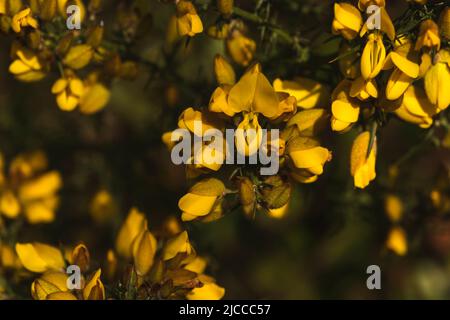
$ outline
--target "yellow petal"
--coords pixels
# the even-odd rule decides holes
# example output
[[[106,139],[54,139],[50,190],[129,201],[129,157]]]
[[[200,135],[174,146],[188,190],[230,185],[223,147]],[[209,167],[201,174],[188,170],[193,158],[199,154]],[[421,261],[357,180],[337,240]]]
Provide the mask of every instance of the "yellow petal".
[[[204,196],[188,193],[180,199],[178,205],[181,210],[192,215],[199,216],[204,216],[210,213],[213,208],[217,198],[216,196]]]
[[[386,244],[387,248],[391,250],[397,254],[398,255],[402,256],[406,254],[408,250],[408,247],[406,235],[404,231],[401,227],[395,227],[390,230]]]
[[[4,214],[6,217],[11,218],[15,218],[19,215],[20,211],[20,205],[16,197],[13,192],[7,190],[2,195],[1,193],[0,202],[0,212]]]
[[[278,92],[278,91],[285,92],[297,99],[297,106],[305,109],[309,109],[317,107],[325,107],[328,103],[330,96],[329,89],[325,86],[313,80],[299,77],[294,80],[296,81],[291,81],[276,79],[273,84],[274,89]]]
[[[91,46],[82,44],[83,45],[78,45],[71,47],[66,55],[63,60],[63,64],[73,69],[80,69],[86,66],[91,60],[93,56],[94,52]]]
[[[110,97],[110,92],[103,84],[97,83],[99,84],[95,84],[87,89],[86,90],[81,98],[80,103],[80,112],[87,114],[91,114],[99,111],[104,108],[109,101]]]
[[[203,284],[203,286],[199,288],[195,288],[191,291],[186,296],[188,300],[221,300],[225,293],[225,289],[219,286],[216,283],[212,282],[211,283],[207,283]]]
[[[25,205],[25,215],[28,222],[32,224],[43,223],[49,223],[54,221],[55,215],[55,210],[58,203],[59,202],[57,197],[49,197],[42,200],[34,201]]]
[[[103,284],[100,279],[101,273],[101,269],[98,269],[93,275],[87,283],[84,289],[83,290],[83,296],[84,300],[104,300],[105,298],[105,290]]]
[[[168,240],[164,248],[163,253],[163,260],[169,260],[176,256],[179,253],[188,253],[188,255],[191,251],[191,244],[190,246],[188,235],[186,231],[182,232],[176,236]]]
[[[61,253],[57,248],[44,244],[35,242],[36,243],[25,243],[23,244],[17,243],[15,248],[19,258],[24,267],[30,271],[39,273],[44,272],[50,270],[58,270],[63,268],[65,264],[63,257]]]
[[[237,112],[246,111],[259,112],[268,118],[272,117],[277,113],[279,100],[273,88],[265,76],[259,71],[254,71],[254,67],[253,69],[245,73],[243,77],[233,86],[229,93],[228,102],[231,108]]]
[[[386,98],[389,100],[396,100],[400,98],[405,92],[414,79],[410,77],[404,73],[399,69],[395,69],[391,74],[386,87]]]
[[[135,268],[138,275],[143,276],[149,272],[154,260],[155,255],[157,247],[157,243],[155,238],[148,230],[144,230],[135,240],[133,244],[133,255]]]
[[[332,112],[334,117],[339,120],[345,122],[349,123],[353,123],[357,121],[359,117],[359,112],[360,110],[359,106],[355,104],[348,101],[339,100],[335,100],[332,104]]]
[[[52,87],[51,91],[53,94],[57,94],[62,92],[67,87],[68,83],[67,79],[61,78],[57,80]]]
[[[214,60],[214,70],[216,78],[217,81],[219,85],[234,85],[236,81],[236,78],[235,73],[232,66],[229,64],[227,60],[220,55],[216,55],[215,59]]]
[[[22,185],[19,189],[19,197],[24,201],[29,201],[41,198],[52,195],[60,189],[62,185],[61,175],[57,171],[53,171],[48,173],[44,174],[37,178]]]
[[[130,258],[132,255],[132,245],[135,238],[145,229],[146,221],[145,215],[141,212],[139,212],[136,208],[132,208],[129,213],[127,217],[120,230],[116,240],[116,249],[119,254],[120,255],[126,258]]]

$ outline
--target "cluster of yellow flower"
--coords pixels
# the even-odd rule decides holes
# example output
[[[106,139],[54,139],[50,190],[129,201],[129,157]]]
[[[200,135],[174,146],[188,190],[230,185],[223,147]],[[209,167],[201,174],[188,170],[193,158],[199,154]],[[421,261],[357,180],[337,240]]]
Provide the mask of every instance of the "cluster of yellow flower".
[[[55,211],[58,205],[59,199],[57,193],[62,185],[62,179],[60,175],[57,171],[46,172],[47,166],[47,159],[44,153],[40,151],[28,154],[19,155],[10,162],[6,171],[4,158],[0,153],[0,214],[10,219],[16,219],[22,214],[30,224],[42,223],[49,223],[53,221],[55,217]]]
[[[286,210],[289,201],[291,189],[289,177],[301,183],[312,183],[323,173],[323,167],[331,158],[331,152],[320,144],[316,137],[326,122],[327,115],[324,109],[320,108],[326,104],[329,98],[329,92],[326,87],[310,79],[299,78],[294,81],[284,81],[278,78],[271,84],[262,72],[259,63],[250,67],[238,81],[233,68],[222,56],[217,55],[214,62],[215,75],[219,86],[213,93],[207,110],[198,111],[188,107],[179,117],[178,127],[188,130],[192,135],[203,136],[207,130],[213,128],[223,133],[228,129],[237,129],[235,148],[237,153],[248,157],[253,155],[260,149],[276,152],[281,169],[270,176],[261,176],[250,166],[236,166],[229,177],[238,189],[229,191],[220,179],[208,178],[195,184],[186,196],[180,199],[179,204],[184,221],[199,219],[203,221],[210,221],[221,217],[224,212],[224,199],[227,194],[238,194],[245,213],[253,217],[257,209],[263,209],[276,217]],[[195,178],[202,174],[213,173],[219,174],[230,146],[224,140],[225,147],[217,152],[214,159],[208,153],[208,146],[215,141],[206,141],[202,147],[190,154],[187,163],[187,178]],[[276,128],[281,131],[279,137],[272,137],[269,132],[266,143],[262,139],[262,129]],[[170,150],[174,147],[173,132],[168,132],[162,138]],[[196,131],[193,124],[197,121],[201,122],[202,130]],[[232,166],[224,165],[224,172]],[[247,133],[252,130],[256,133],[252,135]],[[271,150],[274,146],[279,150]]]
[[[375,177],[376,145],[376,125],[382,124],[387,113],[393,113],[405,121],[427,128],[431,126],[436,116],[450,105],[450,95],[447,89],[450,78],[450,50],[448,46],[450,25],[450,8],[443,3],[432,13],[424,14],[417,26],[408,31],[400,29],[396,32],[394,25],[385,8],[385,0],[359,0],[357,7],[345,2],[334,4],[334,19],[332,25],[332,33],[341,35],[345,40],[342,45],[339,60],[339,67],[344,78],[334,90],[332,96],[332,113],[331,126],[334,131],[345,132],[355,124],[360,124],[364,131],[355,141],[353,146],[351,171],[356,187],[365,188]],[[371,15],[364,22],[363,13],[372,5],[378,6],[373,20],[379,20],[379,28],[374,27],[369,22]],[[418,6],[425,10],[425,1],[416,1]],[[432,17],[440,18],[437,24]],[[401,20],[399,26],[404,27]]]
[[[225,290],[215,283],[214,278],[203,273],[207,265],[207,260],[197,254],[190,242],[186,231],[182,231],[179,225],[172,222],[168,232],[158,240],[148,229],[148,223],[144,214],[133,207],[120,229],[116,241],[116,248],[107,252],[105,262],[97,270],[91,269],[92,265],[89,250],[83,243],[71,248],[66,247],[61,249],[47,244],[36,242],[15,244],[15,250],[8,244],[0,244],[0,266],[4,269],[19,271],[25,269],[40,276],[31,284],[31,294],[34,299],[41,300],[93,300],[116,299],[219,299],[223,297]],[[79,269],[79,274],[70,268],[71,264]],[[105,290],[104,281],[108,283],[109,290]]]
[[[213,38],[225,41],[227,51],[231,58],[238,64],[245,67],[249,65],[253,59],[256,49],[256,44],[254,40],[246,36],[246,28],[242,21],[231,17],[234,7],[234,0],[221,0],[217,2],[217,9],[220,15],[215,24],[207,28],[207,35]],[[176,0],[176,5],[177,11],[170,24],[169,29],[170,38],[174,41],[180,37],[187,36],[191,37],[203,32],[203,24],[194,6],[191,1],[181,0]]]
[[[110,96],[108,86],[115,77],[128,79],[137,77],[137,63],[128,60],[122,61],[121,52],[108,44],[108,40],[104,39],[104,27],[100,15],[102,8],[102,0],[91,0],[87,6],[81,0],[50,0],[46,1],[32,0],[27,1],[17,0],[0,0],[0,31],[14,38],[11,50],[12,61],[8,70],[19,80],[25,82],[32,82],[41,80],[52,72],[57,72],[60,78],[52,86],[51,91],[56,97],[57,104],[61,110],[71,111],[79,107],[80,113],[91,114],[99,111],[108,103]],[[67,20],[72,19],[79,19],[80,27],[69,31]],[[67,9],[72,5],[76,5],[79,10],[72,14],[78,16],[68,16]],[[80,79],[83,74],[84,80]]]

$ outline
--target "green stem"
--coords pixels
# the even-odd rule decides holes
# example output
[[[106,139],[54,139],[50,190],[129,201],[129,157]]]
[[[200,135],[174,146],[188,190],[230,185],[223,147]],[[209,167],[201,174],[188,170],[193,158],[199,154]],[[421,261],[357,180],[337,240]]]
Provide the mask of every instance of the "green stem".
[[[291,44],[295,42],[295,39],[287,32],[278,26],[267,22],[256,14],[252,13],[237,7],[233,8],[233,12],[235,15],[240,17],[244,19],[255,23],[268,28],[274,33],[276,34],[287,43]]]

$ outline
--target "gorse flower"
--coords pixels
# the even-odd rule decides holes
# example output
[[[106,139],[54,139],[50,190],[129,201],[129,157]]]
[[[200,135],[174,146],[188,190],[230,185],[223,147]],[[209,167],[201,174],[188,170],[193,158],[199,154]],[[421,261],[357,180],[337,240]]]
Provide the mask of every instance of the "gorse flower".
[[[366,131],[358,135],[354,141],[351,151],[350,162],[350,167],[351,174],[354,178],[354,183],[355,187],[359,188],[363,188],[367,187],[372,180],[376,177],[375,167],[376,161],[377,145],[375,140],[371,146],[370,144],[370,133]]]
[[[17,33],[21,32],[22,28],[26,27],[30,27],[35,29],[38,28],[38,24],[37,19],[33,18],[32,13],[30,7],[19,12],[13,16],[11,24],[12,29]]]
[[[190,135],[204,138],[212,129],[222,133],[229,129],[235,129],[233,145],[229,145],[229,141],[223,141],[218,149],[214,148],[218,138],[210,143],[203,142],[200,150],[184,154],[188,178],[196,178],[205,173],[221,173],[228,165],[230,158],[237,154],[247,159],[262,154],[269,155],[279,163],[282,171],[272,173],[270,183],[262,176],[255,176],[244,168],[237,168],[238,175],[230,178],[234,183],[229,188],[218,176],[197,181],[178,203],[184,221],[199,220],[205,222],[218,219],[227,213],[233,198],[237,195],[245,214],[252,218],[257,210],[268,212],[282,208],[286,209],[289,201],[291,186],[289,178],[304,183],[314,182],[322,174],[325,163],[331,160],[331,151],[321,146],[316,136],[324,129],[327,113],[324,108],[329,100],[329,89],[318,82],[304,78],[297,78],[293,81],[276,79],[272,85],[263,73],[260,64],[253,64],[238,80],[232,67],[222,56],[215,56],[214,69],[218,86],[212,94],[207,111],[198,111],[192,108],[185,109],[179,117],[178,125],[179,129],[186,129]],[[176,143],[182,142],[185,138],[175,131],[166,133],[162,137],[163,142],[174,152]],[[265,131],[269,124],[277,128],[277,136],[271,131]],[[195,128],[196,124],[201,124],[200,128]]]
[[[55,212],[59,202],[59,198],[57,194],[62,185],[62,180],[60,174],[56,171],[44,172],[47,167],[47,160],[45,155],[41,151],[29,154],[18,156],[12,160],[9,166],[9,175],[5,175],[5,169],[3,160],[2,162],[0,185],[0,213],[6,217],[12,219],[18,218],[20,214],[23,214],[28,222],[33,224],[40,223],[48,223],[53,221],[55,217]]]
[[[202,22],[200,18],[197,14],[196,10],[193,4],[189,1],[179,0],[176,5],[177,13],[176,15],[177,19],[177,28],[179,36],[186,36],[184,35],[192,36],[203,31],[203,27]]]

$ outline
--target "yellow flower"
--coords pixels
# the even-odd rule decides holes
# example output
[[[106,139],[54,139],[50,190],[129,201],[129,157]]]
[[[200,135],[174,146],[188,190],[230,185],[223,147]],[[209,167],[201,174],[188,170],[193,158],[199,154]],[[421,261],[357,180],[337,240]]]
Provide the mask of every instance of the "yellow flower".
[[[210,26],[207,30],[207,34],[211,37],[220,40],[226,39],[228,37],[230,29],[230,25],[227,23],[221,23],[219,24]]]
[[[58,172],[54,171],[40,174],[47,166],[47,161],[45,155],[40,152],[35,152],[29,154],[17,156],[11,163],[9,170],[10,175],[7,178],[1,175],[0,205],[0,213],[9,218],[13,219],[18,217],[20,213],[23,213],[29,223],[44,223],[54,221],[54,213],[58,205],[59,200],[56,194],[62,185],[61,178]]]
[[[225,293],[225,289],[219,286],[215,283],[213,278],[205,275],[199,275],[198,279],[201,281],[202,285],[201,287],[197,287],[190,291],[186,296],[188,300],[221,300]]]
[[[403,120],[411,123],[416,124],[423,128],[429,128],[433,122],[433,117],[437,112],[436,107],[431,104],[427,98],[425,92],[421,87],[415,86],[410,86],[405,93],[403,98],[402,103],[399,108],[395,110],[396,115]]]
[[[370,97],[375,98],[379,97],[378,96],[378,90],[375,79],[369,79],[365,80],[362,76],[360,76],[352,82],[349,93],[350,97],[357,98],[362,101],[364,101],[370,98]]]
[[[83,290],[83,296],[84,300],[105,300],[106,296],[105,295],[105,289],[103,284],[100,278],[101,274],[101,269],[98,269],[92,276],[87,283]]]
[[[358,34],[363,24],[362,16],[360,12],[357,8],[350,4],[342,2],[344,3],[334,3],[334,19],[332,23],[332,30],[333,34],[341,34],[345,39],[350,40],[354,39]]]
[[[420,27],[419,36],[416,41],[415,50],[419,50],[424,47],[429,48],[434,48],[434,47],[438,50],[440,49],[441,41],[439,35],[439,28],[437,24],[431,19],[427,19],[421,23]]]
[[[402,201],[398,196],[391,194],[390,194],[385,197],[385,210],[387,215],[391,222],[395,223],[399,222],[403,215],[404,208],[403,205]]]
[[[229,117],[233,117],[236,113],[236,111],[230,108],[229,104],[228,103],[228,96],[231,89],[231,86],[227,85],[223,85],[221,86],[216,88],[212,95],[210,99],[209,105],[209,109],[211,112],[222,113],[223,113]]]
[[[289,132],[289,136],[293,136],[314,137],[323,130],[326,126],[329,116],[325,109],[311,109],[298,112],[288,120],[285,131],[284,130],[283,135],[287,132]],[[290,128],[294,128],[294,133],[290,132]]]
[[[207,113],[194,110],[192,107],[188,107],[180,115],[178,121],[178,128],[186,129],[195,134],[200,136],[204,136],[205,132],[211,129],[217,129],[221,127],[221,123],[215,119],[212,119]],[[201,128],[198,128],[196,133],[195,127],[196,123],[201,124]]]
[[[216,78],[217,83],[220,85],[234,85],[236,81],[236,76],[233,68],[232,67],[225,58],[218,54],[218,55],[215,56],[214,61],[214,71]]]
[[[189,1],[181,0],[177,2],[177,28],[179,36],[183,36],[187,35],[192,37],[199,33],[203,32],[203,26],[202,22],[200,18],[197,14],[196,10],[193,4]]]
[[[251,39],[245,36],[238,30],[234,30],[231,35],[227,38],[226,43],[226,47],[229,54],[234,61],[238,64],[244,66],[248,66],[253,59],[256,51],[256,43]]]
[[[450,104],[450,92],[449,88],[450,78],[450,50],[443,49],[438,52],[435,57],[434,61],[434,65],[430,67],[430,68],[425,75],[424,81],[424,85],[426,93],[428,97],[429,101],[437,107],[439,112],[446,109]]]
[[[234,0],[217,0],[217,7],[220,13],[224,15],[224,16],[228,16],[232,13],[234,4]]]
[[[31,286],[31,294],[34,300],[46,300],[50,294],[62,292],[68,292],[69,290],[67,287],[67,276],[65,273],[58,271],[48,271],[39,278],[34,281]]]
[[[201,171],[199,173],[207,172],[210,170],[214,171],[218,171],[221,167],[225,160],[226,150],[226,141],[224,140],[221,142],[222,150],[220,150],[219,141],[214,140],[214,141],[208,144],[206,143],[202,143],[202,147],[188,160],[188,164],[193,166],[192,169],[199,170]],[[208,170],[202,170],[207,168]]]
[[[350,161],[350,168],[351,174],[354,178],[354,183],[355,187],[364,189],[363,188],[367,187],[372,180],[376,177],[375,169],[376,155],[377,152],[376,137],[369,155],[367,155],[369,147],[370,139],[370,132],[366,131],[358,135],[356,139],[354,140],[351,152]]]
[[[146,225],[145,228],[133,241],[132,248],[135,270],[138,275],[143,276],[148,273],[153,264],[155,253],[156,255],[157,243],[156,238],[148,230]]]
[[[71,47],[65,56],[62,62],[66,66],[73,69],[81,69],[88,65],[92,58],[94,54],[93,48],[89,45],[83,44],[79,44],[81,45],[76,45]]]
[[[408,55],[412,54],[412,45],[410,41],[407,41],[396,48],[395,51],[390,52],[386,58],[383,69],[389,69],[394,68],[389,78],[386,88],[386,98],[389,100],[395,100],[401,97],[405,92],[409,86],[419,75],[420,70],[419,65],[411,60]]]
[[[285,216],[287,212],[289,207],[289,203],[286,203],[285,205],[279,208],[275,209],[269,209],[268,211],[268,215],[272,218],[277,219],[281,219]]]
[[[289,141],[286,150],[293,166],[293,178],[302,183],[312,182],[316,180],[318,175],[323,174],[323,167],[325,163],[331,160],[331,152],[327,149],[321,146],[317,140],[310,138],[301,137],[299,136]]]
[[[13,45],[13,52],[16,59],[10,64],[9,68],[9,72],[15,76],[18,80],[26,82],[38,81],[45,77],[45,74],[43,70],[43,66],[40,60],[36,54],[30,50],[23,47],[17,45]]]
[[[33,243],[17,243],[15,247],[18,256],[21,262],[26,269],[37,273],[41,273],[52,270],[59,270],[64,268],[65,264],[63,256],[60,250],[56,248],[42,243],[35,242]]]
[[[220,200],[223,196],[225,191],[225,186],[220,180],[213,178],[208,178],[197,183],[190,189],[188,193],[179,200],[178,205],[182,213],[182,221],[188,221],[206,216],[217,210],[221,210]]]
[[[30,8],[26,8],[13,16],[11,24],[12,29],[17,33],[21,32],[22,28],[28,26],[33,28],[36,29],[38,28],[38,24],[37,20],[33,18],[32,13]]]
[[[92,114],[97,112],[103,109],[109,101],[111,93],[107,87],[98,80],[98,75],[95,73],[93,73],[88,76],[84,82],[84,92],[80,99],[80,112],[87,114]]]
[[[4,14],[7,15],[12,16],[19,12],[21,10],[23,3],[22,5],[22,0],[0,0],[0,14]]]
[[[20,269],[22,266],[21,262],[16,253],[12,247],[4,243],[0,245],[0,267],[6,269]]]
[[[349,129],[353,123],[354,123],[358,120],[360,111],[360,107],[356,100],[349,96],[349,91],[351,86],[351,82],[347,80],[343,80],[336,88],[333,92],[332,98],[333,100],[331,108],[332,113],[331,124],[332,130],[340,132]]]
[[[110,220],[117,215],[117,206],[111,194],[106,190],[102,189],[97,192],[92,199],[90,203],[90,209],[89,211],[94,220],[100,223],[104,223]]]
[[[396,254],[400,256],[404,256],[407,253],[408,249],[408,244],[406,235],[404,230],[400,227],[393,227],[389,232],[388,239],[387,237],[386,243],[386,247],[391,250]]]
[[[297,101],[295,97],[283,92],[277,92],[277,94],[279,101],[278,105],[277,112],[274,116],[270,117],[269,119],[276,122],[287,121],[296,113],[297,109]]]
[[[90,256],[88,248],[83,244],[78,244],[73,250],[71,256],[70,263],[76,265],[80,268],[81,272],[85,272],[89,270],[90,262]]]
[[[297,106],[304,109],[309,109],[317,107],[323,108],[327,105],[330,98],[329,88],[313,80],[305,78],[300,77],[296,77],[293,81],[277,79],[274,80],[273,85],[274,90],[278,92],[283,92],[287,93],[291,96],[295,97],[297,101]]]
[[[194,250],[191,245],[189,241],[188,235],[185,230],[176,236],[168,240],[164,247],[162,257],[164,261],[170,260],[176,256],[180,253],[190,255],[193,253],[195,254]]]
[[[261,71],[261,65],[257,64],[249,69],[231,89],[229,93],[228,100],[229,107],[235,112],[261,113],[264,116],[268,118],[274,117],[278,113],[279,99],[273,87]]]
[[[142,212],[139,212],[136,208],[132,208],[129,213],[125,221],[121,227],[118,235],[116,241],[116,249],[118,254],[126,258],[131,258],[133,253],[133,242],[141,232],[145,230],[147,222],[145,216]]]
[[[62,180],[60,174],[55,171],[51,171],[24,183],[20,187],[18,193],[19,198],[24,207],[24,212],[27,219],[30,223],[41,223],[50,222],[54,220],[55,211],[59,203],[59,199],[56,193],[62,186]]]
[[[12,219],[16,218],[20,214],[21,208],[20,204],[17,198],[11,190],[6,189],[2,193],[0,197],[0,213],[9,218]]]
[[[72,72],[66,69],[64,77],[57,80],[54,84],[51,90],[54,95],[55,93],[57,103],[61,110],[67,111],[71,111],[75,109],[78,105],[81,98],[84,92],[84,87],[83,82]]]
[[[385,60],[386,56],[386,51],[383,42],[382,35],[376,33],[372,33],[368,35],[368,40],[363,51],[361,59],[361,72],[362,76],[365,80],[374,78],[378,75],[381,70]]]

